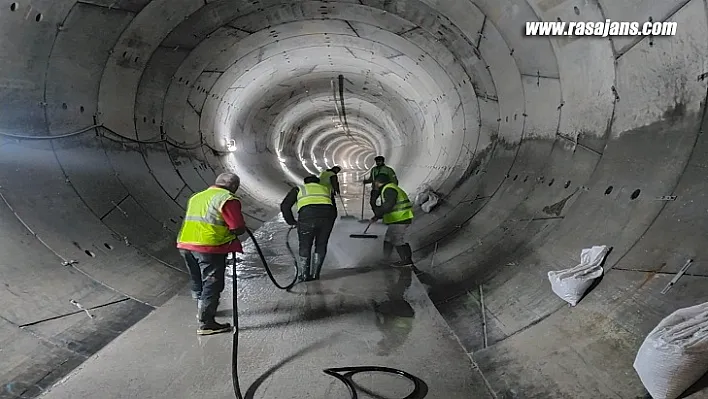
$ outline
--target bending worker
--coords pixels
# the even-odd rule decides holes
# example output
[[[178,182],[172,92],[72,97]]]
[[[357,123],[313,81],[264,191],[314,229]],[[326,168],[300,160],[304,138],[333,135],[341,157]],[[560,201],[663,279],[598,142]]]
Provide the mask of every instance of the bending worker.
[[[324,185],[330,188],[331,192],[332,205],[336,208],[335,195],[340,195],[340,187],[337,174],[342,170],[339,166],[335,166],[330,169],[327,169],[321,172],[320,177],[319,175],[320,184]]]
[[[222,173],[217,178],[214,185],[194,195],[189,199],[185,216],[177,240],[177,247],[186,264],[191,280],[192,297],[198,300],[198,313],[199,327],[196,334],[205,335],[231,331],[230,323],[219,324],[215,319],[221,293],[225,286],[225,275],[227,254],[233,252],[243,253],[242,245],[237,236],[246,232],[245,222],[241,210],[240,200],[234,195],[240,184],[240,178],[234,173]]]
[[[392,168],[385,164],[385,158],[379,155],[374,158],[376,165],[372,169],[368,178],[363,181],[364,184],[374,183],[375,178],[380,175],[387,175],[392,183],[398,185],[398,180],[395,172]],[[376,201],[380,193],[374,184],[372,187],[370,202],[372,209],[376,206]]]
[[[320,183],[320,179],[312,174],[304,179],[304,185],[292,189],[283,200],[280,206],[283,217],[290,226],[297,226],[298,230],[299,249],[298,266],[298,282],[315,280],[319,279],[321,268],[327,252],[328,241],[337,217],[337,211],[334,207],[330,188]],[[298,219],[296,222],[291,208],[297,204]],[[315,247],[314,256],[311,257],[313,241]]]
[[[395,247],[400,257],[400,261],[394,262],[393,267],[412,267],[414,271],[418,272],[412,261],[412,250],[410,246],[407,242],[407,231],[414,218],[412,206],[407,194],[395,183],[391,182],[389,175],[385,174],[380,174],[375,177],[374,182],[375,188],[381,192],[383,200],[381,206],[373,206],[374,216],[370,221],[374,222],[379,219],[383,219],[383,223],[387,225],[387,228],[384,239],[384,259],[389,259],[394,247]]]

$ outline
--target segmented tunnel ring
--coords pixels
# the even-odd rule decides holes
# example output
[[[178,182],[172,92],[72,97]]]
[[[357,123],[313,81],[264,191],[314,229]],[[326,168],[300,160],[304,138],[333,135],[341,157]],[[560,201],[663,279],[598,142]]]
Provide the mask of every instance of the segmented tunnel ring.
[[[396,375],[407,379],[413,383],[413,391],[408,395],[400,399],[423,399],[427,394],[427,390],[423,381],[417,377],[405,371],[393,368],[381,366],[352,366],[348,367],[330,368],[323,370],[324,373],[333,377],[344,383],[347,387],[350,393],[352,399],[358,399],[358,393],[355,384],[352,379],[354,375],[365,372],[376,372]],[[239,333],[238,314],[237,285],[236,263],[231,264],[234,269],[232,273],[232,298],[234,331],[232,345],[232,385],[237,399],[243,399],[238,378],[238,337]],[[289,243],[289,234],[294,228],[292,225],[287,231],[285,239],[287,247],[293,259],[295,266],[295,276],[292,282],[288,285],[282,286],[276,281],[265,257],[254,235],[247,227],[246,231],[254,245],[265,270],[269,278],[277,288],[284,290],[288,290],[294,286],[297,282],[297,267],[296,256]]]
[[[443,201],[430,213],[418,212],[411,244],[420,263],[442,278],[430,292],[434,305],[439,297],[494,287],[495,291],[479,308],[458,300],[436,308],[475,363],[497,391],[510,395],[526,390],[572,397],[641,397],[643,387],[628,363],[649,328],[670,312],[705,296],[705,262],[697,262],[694,276],[682,277],[680,294],[654,295],[658,285],[678,269],[677,256],[706,257],[705,166],[708,162],[708,142],[705,135],[707,24],[704,0],[669,1],[415,0],[308,1],[260,0],[8,0],[0,14],[4,34],[0,124],[0,149],[1,216],[0,329],[4,345],[0,363],[11,388],[24,397],[38,395],[121,335],[130,340],[128,329],[150,311],[167,312],[161,307],[187,283],[171,234],[176,235],[188,196],[212,183],[221,170],[231,169],[245,177],[240,194],[247,223],[254,228],[274,216],[289,181],[341,160],[353,171],[371,166],[371,153],[382,153],[398,173],[404,189],[412,194],[427,180]],[[549,268],[571,266],[582,248],[604,243],[617,248],[604,271],[611,274],[578,307],[558,309],[559,299],[543,285]],[[675,37],[523,36],[525,21],[579,21],[589,21],[677,21]],[[330,82],[339,73],[345,74],[346,108],[351,138],[339,127]],[[81,297],[104,314],[90,323],[70,315],[76,308],[66,299]],[[523,223],[574,191],[558,218]],[[503,323],[482,339],[474,334],[487,310]],[[95,374],[87,367],[60,385],[73,390]],[[520,182],[527,176],[553,176],[559,184],[541,187]],[[22,327],[58,316],[66,327],[59,336],[51,326]],[[47,347],[64,348],[68,344],[81,350],[47,357]],[[116,378],[104,382],[117,392],[133,388]],[[567,364],[541,374],[528,364]],[[569,327],[590,346],[564,341]],[[238,149],[229,155],[222,139],[236,138]],[[152,370],[136,368],[124,371],[140,379]],[[374,143],[374,149],[355,147],[353,138]],[[419,80],[415,65],[427,70],[432,79]],[[42,276],[44,284],[33,283],[24,273]],[[135,141],[113,140],[109,129]],[[454,165],[451,174],[440,172],[440,165]],[[601,382],[574,372],[605,376]],[[481,382],[467,385],[483,396]],[[317,50],[307,49],[309,39],[316,37]],[[563,190],[562,182],[573,180],[572,190]],[[27,136],[51,140],[23,142]],[[109,370],[105,360],[91,364]],[[103,252],[105,241],[115,250]]]

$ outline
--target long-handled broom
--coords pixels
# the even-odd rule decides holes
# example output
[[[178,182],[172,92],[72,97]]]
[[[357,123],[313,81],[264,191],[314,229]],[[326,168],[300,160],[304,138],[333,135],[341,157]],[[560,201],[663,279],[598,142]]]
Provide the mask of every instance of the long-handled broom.
[[[343,200],[340,196],[336,196],[339,198],[345,213],[345,215],[340,217],[340,219],[355,219],[355,217],[351,215],[348,214],[346,206]]]
[[[365,204],[366,188],[366,184],[363,185],[361,204],[361,219],[358,221],[361,223],[366,223],[370,221],[366,219],[364,219],[364,208]]]
[[[363,233],[359,234],[350,234],[351,239],[352,238],[369,238],[374,239],[378,238],[378,235],[368,234],[366,234],[366,233],[370,227],[373,222],[374,221],[369,221],[369,222],[366,228]]]

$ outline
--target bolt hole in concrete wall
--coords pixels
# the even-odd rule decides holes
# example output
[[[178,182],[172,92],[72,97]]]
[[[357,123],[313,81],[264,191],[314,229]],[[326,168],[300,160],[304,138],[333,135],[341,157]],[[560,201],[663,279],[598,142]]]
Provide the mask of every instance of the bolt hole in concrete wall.
[[[548,185],[549,187],[553,185],[554,183],[554,179],[551,179],[551,180]]]
[[[62,107],[64,110],[68,109],[68,106],[65,102],[64,104],[63,102]]]
[[[106,243],[104,243],[104,245],[107,249],[112,250],[113,248],[110,244]]]
[[[84,113],[85,112],[85,108],[82,106],[80,106],[80,113]]]
[[[580,11],[578,7],[576,6],[574,6],[574,11],[576,15],[580,15]]]
[[[633,200],[637,198],[640,194],[641,190],[640,189],[636,189],[631,195],[630,198]]]
[[[41,13],[37,14],[35,18],[36,22],[40,22],[41,21],[43,17]]]
[[[18,4],[16,3],[12,3],[10,7],[10,10],[14,12],[15,11],[17,10],[18,6]]]
[[[570,180],[569,180],[565,183],[564,188],[566,188],[566,189],[570,186],[571,182]]]
[[[95,253],[94,255],[91,251],[88,250],[83,251],[89,256],[91,257],[95,257]]]
[[[523,182],[527,182],[528,178],[528,176],[526,176],[523,181]]]
[[[610,186],[606,189],[605,194],[605,195],[609,195],[612,191],[613,190],[613,186]]]
[[[519,175],[515,175],[513,179],[515,182],[517,180],[518,176]]]

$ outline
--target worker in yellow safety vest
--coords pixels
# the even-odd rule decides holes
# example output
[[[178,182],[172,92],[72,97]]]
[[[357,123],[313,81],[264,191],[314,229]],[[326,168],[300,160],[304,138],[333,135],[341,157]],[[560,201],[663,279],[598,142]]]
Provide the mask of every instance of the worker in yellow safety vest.
[[[414,218],[414,214],[412,208],[412,204],[404,190],[400,188],[397,184],[392,182],[388,174],[378,174],[374,180],[374,185],[376,189],[380,191],[383,199],[381,206],[373,206],[374,216],[371,220],[373,222],[382,219],[387,228],[384,239],[384,257],[388,260],[395,246],[401,260],[393,263],[393,267],[411,267],[418,272],[412,261],[412,250],[410,245],[407,241],[407,232]]]
[[[330,188],[332,194],[331,195],[332,202],[335,209],[337,208],[335,198],[336,195],[340,195],[340,185],[338,179],[338,174],[341,170],[341,167],[337,166],[322,171],[319,176],[320,184],[324,185]]]
[[[312,175],[304,178],[304,184],[291,190],[281,203],[280,207],[284,220],[291,226],[297,226],[299,243],[298,270],[298,282],[318,280],[327,251],[328,241],[337,217],[337,212],[330,187],[322,183],[317,176]],[[297,206],[298,220],[295,220],[292,210],[292,206]],[[312,248],[314,242],[314,255],[312,255]]]
[[[225,286],[225,276],[227,253],[244,252],[238,236],[246,232],[246,228],[240,201],[234,194],[240,186],[240,179],[235,173],[222,173],[217,178],[214,185],[192,196],[188,201],[186,214],[177,238],[177,247],[184,260],[191,278],[192,297],[198,301],[198,317],[200,324],[196,334],[205,335],[231,331],[230,323],[219,324],[215,319],[221,293]]]

